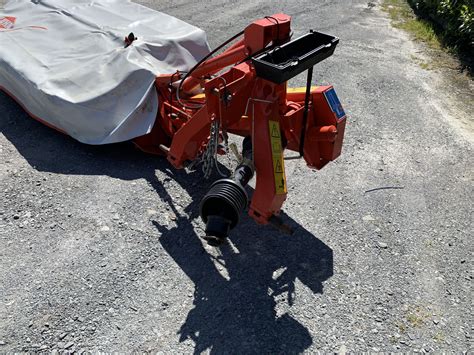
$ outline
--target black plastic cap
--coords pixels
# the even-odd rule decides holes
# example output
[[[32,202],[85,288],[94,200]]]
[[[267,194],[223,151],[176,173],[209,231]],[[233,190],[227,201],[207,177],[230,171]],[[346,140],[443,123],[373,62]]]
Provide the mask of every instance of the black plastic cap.
[[[205,230],[206,236],[204,239],[211,245],[215,246],[220,245],[227,236],[230,230],[231,225],[231,221],[225,218],[218,216],[213,215],[208,217]]]
[[[245,189],[238,183],[229,179],[223,179],[215,182],[201,202],[200,214],[203,221],[206,225],[206,237],[214,237],[219,239],[223,239],[227,237],[230,230],[236,226],[239,220],[241,214],[248,204],[248,198]]]

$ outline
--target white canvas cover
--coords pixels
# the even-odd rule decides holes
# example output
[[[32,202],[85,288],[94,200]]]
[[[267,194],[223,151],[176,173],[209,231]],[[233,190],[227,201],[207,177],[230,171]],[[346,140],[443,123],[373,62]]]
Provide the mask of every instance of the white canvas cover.
[[[32,115],[65,132],[81,142],[89,144],[103,144],[129,140],[147,133],[151,130],[157,113],[158,99],[153,84],[156,75],[188,70],[209,51],[205,33],[201,30],[173,17],[125,0],[10,0],[0,12],[0,87],[16,99]],[[132,31],[138,39],[125,49],[124,39]]]

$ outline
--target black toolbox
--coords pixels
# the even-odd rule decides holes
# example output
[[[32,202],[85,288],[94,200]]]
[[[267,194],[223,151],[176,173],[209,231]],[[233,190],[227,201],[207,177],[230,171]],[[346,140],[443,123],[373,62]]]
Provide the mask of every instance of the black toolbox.
[[[339,38],[318,32],[313,31],[309,33],[289,42],[271,49],[253,58],[252,61],[258,77],[262,78],[275,83],[280,84],[285,82],[332,55],[339,41]]]

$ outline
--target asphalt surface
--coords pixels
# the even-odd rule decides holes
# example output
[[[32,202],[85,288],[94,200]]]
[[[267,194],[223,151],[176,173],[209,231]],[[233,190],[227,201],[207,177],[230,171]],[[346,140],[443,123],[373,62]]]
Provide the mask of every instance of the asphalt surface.
[[[143,351],[170,353],[293,353],[321,351],[366,351],[473,352],[473,319],[472,303],[473,219],[472,88],[452,84],[444,70],[424,70],[414,58],[425,57],[423,46],[413,43],[405,33],[391,27],[378,2],[355,1],[209,1],[202,3],[187,1],[141,1],[148,6],[176,16],[206,30],[213,47],[257,18],[282,11],[291,15],[296,36],[313,28],[342,38],[334,56],[315,67],[315,83],[333,83],[349,115],[342,157],[319,172],[307,170],[303,161],[287,161],[289,196],[284,208],[286,221],[297,231],[293,236],[281,235],[270,227],[259,227],[247,216],[232,234],[229,245],[216,249],[204,245],[199,237],[204,233],[198,215],[198,202],[208,188],[200,172],[174,171],[164,160],[142,154],[128,144],[97,147],[82,145],[33,121],[9,97],[0,93],[0,353],[17,351]],[[305,78],[294,79],[292,85],[302,86]]]

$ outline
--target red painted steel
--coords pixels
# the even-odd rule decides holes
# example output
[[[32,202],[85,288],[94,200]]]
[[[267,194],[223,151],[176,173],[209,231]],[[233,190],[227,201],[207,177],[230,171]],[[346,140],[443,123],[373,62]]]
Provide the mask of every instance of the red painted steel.
[[[174,167],[182,168],[202,155],[207,147],[212,121],[219,120],[222,129],[229,133],[252,138],[256,173],[256,186],[251,201],[249,215],[259,223],[266,224],[273,215],[278,215],[286,197],[286,180],[283,174],[277,175],[275,168],[275,157],[271,144],[275,142],[269,129],[274,121],[280,126],[281,147],[298,153],[303,128],[306,134],[303,158],[311,168],[320,169],[341,154],[346,117],[338,119],[323,94],[332,87],[326,86],[312,88],[307,127],[302,127],[304,104],[304,91],[287,90],[286,84],[276,84],[258,77],[248,57],[263,50],[270,44],[282,44],[290,39],[290,28],[291,18],[283,14],[276,14],[256,21],[245,29],[243,38],[238,41],[221,54],[207,60],[186,79],[178,102],[176,92],[179,81],[183,79],[180,73],[158,77],[155,84],[160,100],[158,115],[152,133],[134,140],[137,146],[147,152],[165,155]],[[205,94],[194,96],[197,89]],[[283,176],[284,181],[279,181],[279,176]]]

